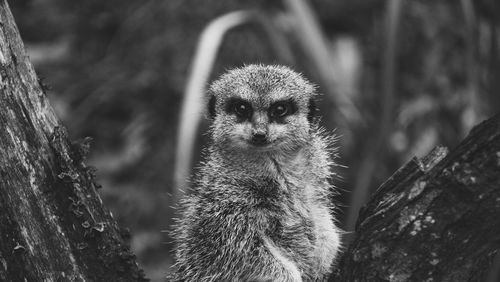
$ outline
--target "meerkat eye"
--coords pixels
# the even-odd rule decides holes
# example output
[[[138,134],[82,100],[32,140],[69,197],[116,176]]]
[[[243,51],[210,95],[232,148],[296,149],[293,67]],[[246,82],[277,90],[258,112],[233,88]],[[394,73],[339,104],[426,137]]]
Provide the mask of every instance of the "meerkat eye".
[[[234,105],[234,110],[236,114],[240,117],[246,117],[248,116],[250,112],[250,108],[248,104],[244,103],[238,103]]]
[[[252,114],[252,108],[250,104],[246,101],[238,99],[236,99],[229,102],[228,105],[227,111],[230,113],[234,113],[238,118],[243,119],[247,119],[251,118]]]
[[[286,104],[281,104],[277,105],[273,108],[272,115],[276,117],[281,117],[285,116],[288,112],[288,108]]]
[[[280,118],[282,118],[286,116],[294,113],[296,109],[295,109],[294,105],[296,105],[291,101],[280,101],[275,103],[270,107],[269,112],[270,117],[275,119]]]

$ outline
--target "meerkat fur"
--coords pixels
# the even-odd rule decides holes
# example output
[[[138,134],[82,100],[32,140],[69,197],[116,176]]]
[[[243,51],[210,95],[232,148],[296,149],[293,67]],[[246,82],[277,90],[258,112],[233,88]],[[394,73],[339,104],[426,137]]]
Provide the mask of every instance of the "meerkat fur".
[[[227,72],[211,85],[209,92],[209,112],[212,123],[210,128],[211,142],[207,150],[207,156],[195,178],[192,190],[181,202],[181,215],[173,232],[177,247],[172,281],[326,281],[331,270],[340,245],[340,231],[335,225],[331,195],[335,192],[329,180],[335,175],[333,171],[335,152],[333,145],[334,137],[325,133],[319,126],[314,114],[315,87],[301,75],[285,66],[248,65]]]

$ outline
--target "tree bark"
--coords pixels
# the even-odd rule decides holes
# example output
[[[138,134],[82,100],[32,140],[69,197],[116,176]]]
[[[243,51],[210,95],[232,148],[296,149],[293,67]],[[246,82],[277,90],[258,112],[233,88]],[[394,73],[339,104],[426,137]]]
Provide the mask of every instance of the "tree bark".
[[[146,281],[143,272],[138,268],[134,256],[126,245],[115,220],[103,207],[93,177],[93,170],[84,164],[85,153],[88,149],[88,140],[75,144],[70,144],[66,131],[57,118],[49,104],[43,88],[27,58],[20,36],[6,1],[0,0],[0,214],[0,281]]]
[[[361,212],[357,222],[355,239],[339,262],[337,271],[329,281],[486,281],[487,274],[495,255],[500,247],[500,114],[475,127],[464,141],[446,157],[446,148],[437,148],[428,156],[420,160],[415,158],[398,171],[379,188]]]

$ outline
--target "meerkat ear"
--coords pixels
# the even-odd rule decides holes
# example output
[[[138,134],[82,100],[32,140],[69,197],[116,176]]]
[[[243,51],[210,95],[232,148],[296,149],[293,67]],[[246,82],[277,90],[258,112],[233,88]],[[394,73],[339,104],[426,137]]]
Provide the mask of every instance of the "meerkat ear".
[[[208,104],[208,112],[209,116],[211,119],[215,118],[216,114],[215,109],[216,103],[216,99],[214,95],[210,95],[209,101]]]
[[[316,123],[318,120],[316,113],[318,109],[317,108],[316,104],[313,98],[310,98],[308,106],[308,110],[309,110],[307,118],[310,123]]]

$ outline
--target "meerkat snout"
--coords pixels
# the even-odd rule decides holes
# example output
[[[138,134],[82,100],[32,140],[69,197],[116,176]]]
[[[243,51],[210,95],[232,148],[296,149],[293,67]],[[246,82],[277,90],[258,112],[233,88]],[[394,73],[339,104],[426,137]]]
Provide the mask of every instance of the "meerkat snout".
[[[251,140],[252,144],[259,146],[267,144],[267,136],[265,132],[254,132]]]
[[[267,117],[265,113],[255,113],[252,122],[251,138],[250,139],[251,144],[258,146],[266,145],[268,142],[268,121]]]

